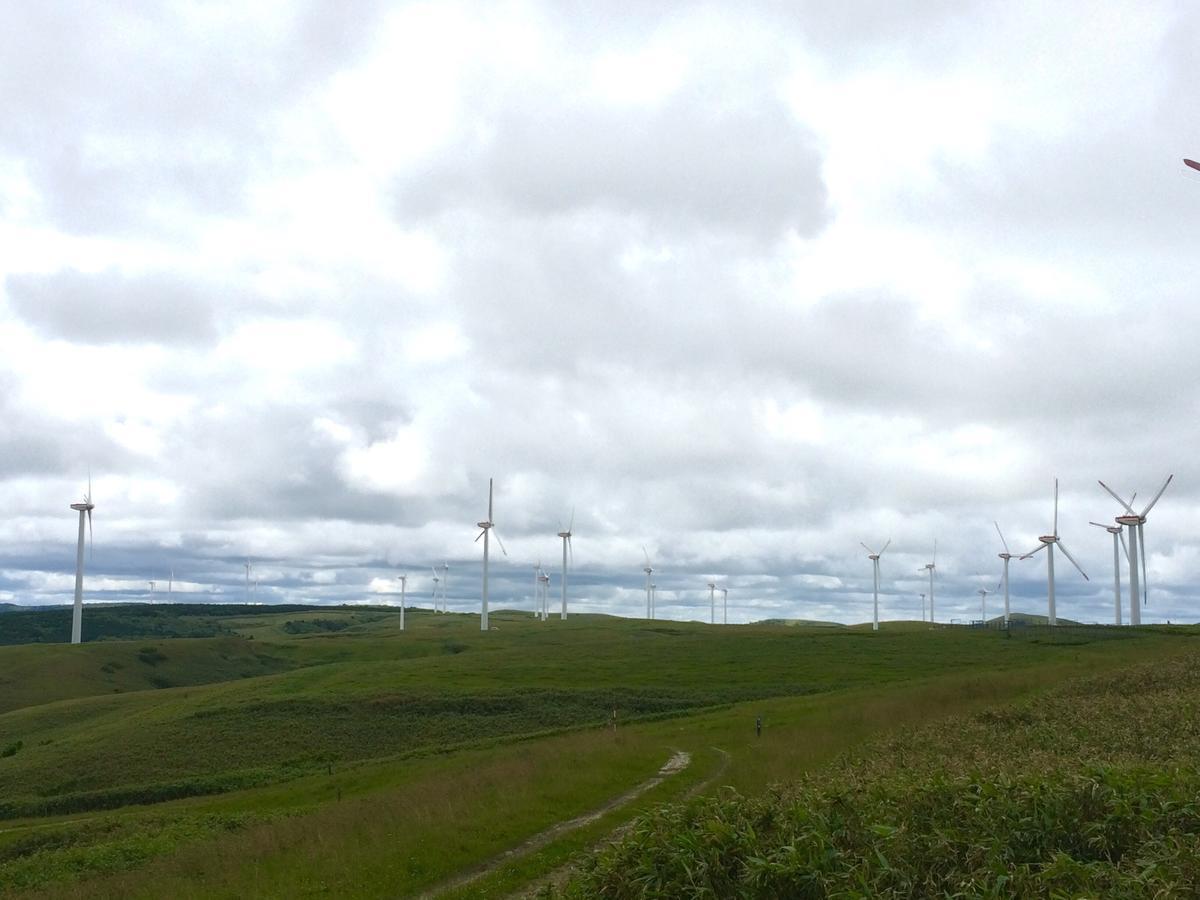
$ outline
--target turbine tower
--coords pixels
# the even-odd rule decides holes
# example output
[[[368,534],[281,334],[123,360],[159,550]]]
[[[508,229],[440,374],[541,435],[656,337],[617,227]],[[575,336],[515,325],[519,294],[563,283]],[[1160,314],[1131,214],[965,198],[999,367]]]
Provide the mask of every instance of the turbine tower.
[[[716,586],[714,582],[708,582],[707,585],[710,591],[710,624],[715,624],[715,590]]]
[[[653,619],[652,594],[651,577],[653,570],[648,553],[643,544],[643,550],[645,558],[645,565],[643,569],[646,577],[647,615],[647,619]]]
[[[1004,593],[1004,627],[1008,629],[1010,617],[1009,570],[1010,561],[1013,557],[999,528],[998,523],[994,521],[995,527],[1004,547],[1004,552],[999,554],[999,558],[1003,561],[1003,568],[1002,581]]]
[[[542,613],[541,602],[541,586],[540,582],[541,570],[540,560],[534,567],[533,582],[534,589],[533,600],[535,607],[535,617],[540,619],[544,618]]]
[[[91,500],[91,479],[89,474],[88,490],[82,502],[71,504],[70,508],[79,512],[77,552],[77,561],[72,622],[71,643],[76,644],[81,643],[83,567],[84,559],[84,520],[86,514],[89,540],[92,536],[92,512],[94,505]]]
[[[430,567],[433,574],[432,600],[434,608],[434,612],[437,613],[441,611],[441,607],[439,599],[439,586],[440,580],[435,567]]]
[[[921,592],[920,596],[922,601],[922,608],[921,612],[922,618],[922,622],[926,622],[926,600],[927,594]]]
[[[169,571],[168,590],[168,594],[171,594],[173,591],[173,566]]]
[[[153,597],[155,592],[156,580],[151,580],[148,582],[150,591],[151,599],[153,602]]]
[[[244,563],[245,573],[245,595],[246,603],[250,603],[250,580],[251,564],[248,560]]]
[[[407,574],[397,576],[401,586],[400,622],[400,630],[405,631],[405,609],[406,587]]]
[[[1058,491],[1058,478],[1055,483],[1053,530],[1051,534],[1039,536],[1040,546],[1019,558],[1027,559],[1043,549],[1048,549],[1047,562],[1048,584],[1048,625],[1056,626],[1055,577],[1054,570],[1054,545],[1057,544],[1062,552],[1086,580],[1090,580],[1059,539],[1057,531]]]
[[[562,554],[561,599],[561,611],[560,616],[561,620],[565,620],[567,616],[568,550],[573,562],[572,528],[575,511],[572,509],[571,519],[567,529],[556,534],[563,541]]]
[[[650,613],[650,618],[654,619],[656,615],[656,597],[657,585],[654,583],[650,583],[650,596],[651,600]]]
[[[1131,508],[1132,496],[1128,504],[1117,494],[1101,481],[1099,485],[1125,508],[1127,514],[1115,517],[1117,524],[1129,528],[1131,536],[1129,543],[1130,587],[1131,596],[1130,605],[1130,626],[1137,626],[1141,624],[1140,607],[1138,603],[1138,557],[1141,556],[1141,594],[1142,604],[1146,603],[1148,596],[1145,559],[1144,530],[1147,515],[1162,495],[1173,478],[1171,473],[1150,503],[1139,514]]]
[[[493,515],[493,479],[489,478],[488,516],[486,520],[476,523],[481,530],[475,541],[483,537],[483,560],[482,583],[481,612],[481,631],[485,632],[489,630],[488,617],[488,578],[489,556],[489,532],[494,528]],[[506,551],[497,533],[497,542],[503,554],[507,556]]]
[[[880,569],[879,564],[880,557],[890,544],[890,537],[879,553],[876,553],[864,544],[860,542],[860,544],[869,554],[868,558],[872,561],[873,567],[874,598],[873,631],[879,631],[878,598]]]
[[[448,613],[448,561],[444,561],[442,568],[441,594],[442,596],[442,613]]]
[[[720,589],[723,595],[723,624],[728,625],[727,606],[727,601],[728,589],[722,586]]]

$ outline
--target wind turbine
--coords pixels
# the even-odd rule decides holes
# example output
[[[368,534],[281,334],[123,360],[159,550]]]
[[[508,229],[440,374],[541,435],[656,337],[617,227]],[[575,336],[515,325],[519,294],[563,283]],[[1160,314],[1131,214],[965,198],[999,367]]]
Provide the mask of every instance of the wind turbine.
[[[722,586],[720,589],[723,595],[723,624],[728,625],[727,608],[727,601],[728,589]]]
[[[548,620],[548,598],[550,578],[548,573],[542,572],[540,576],[541,601],[541,618],[544,622]]]
[[[1009,578],[1009,565],[1010,561],[1013,557],[999,528],[998,523],[994,521],[995,527],[1004,547],[1004,552],[999,554],[999,558],[1003,561],[1003,569],[1002,582],[1004,590],[1004,628],[1009,627],[1010,611]]]
[[[880,570],[879,567],[879,561],[880,557],[890,544],[890,537],[879,553],[876,553],[868,547],[864,543],[860,543],[868,553],[873,565],[874,599],[873,630],[878,632],[879,628],[878,603],[879,577]]]
[[[710,624],[715,624],[715,590],[716,586],[714,582],[708,582],[707,585],[710,591]]]
[[[440,581],[436,567],[431,567],[431,571],[433,574],[433,580],[432,599],[435,613],[441,612],[441,606],[439,600],[439,592],[438,588]]]
[[[540,619],[544,618],[541,606],[541,582],[540,584],[541,569],[540,560],[534,567],[533,581],[534,591],[533,598],[535,606],[535,617]]]
[[[1118,543],[1124,546],[1123,527],[1116,525],[1105,525],[1101,523],[1090,521],[1091,525],[1102,528],[1113,536],[1114,570],[1115,625],[1122,626],[1120,563],[1120,550]],[[1129,548],[1125,547],[1127,559]]]
[[[1148,513],[1158,501],[1174,477],[1171,473],[1150,502],[1140,514],[1134,511],[1131,506],[1133,498],[1127,503],[1100,480],[1099,485],[1125,508],[1127,514],[1116,517],[1115,521],[1120,525],[1129,527],[1131,535],[1129,544],[1130,586],[1131,595],[1130,616],[1131,627],[1141,625],[1140,607],[1137,601],[1138,593],[1138,556],[1141,555],[1141,589],[1142,603],[1145,604],[1148,598],[1145,558],[1144,535],[1144,526]]]
[[[981,620],[985,627],[987,622],[986,607],[986,596],[994,591],[984,588],[982,588],[977,590],[981,597]]]
[[[91,478],[89,473],[88,490],[84,497],[83,502],[71,504],[70,508],[79,512],[79,520],[77,550],[77,563],[75,584],[71,644],[81,643],[82,602],[83,567],[84,555],[84,521],[86,513],[89,541],[92,536],[92,512],[94,505],[91,500]]]
[[[643,544],[643,550],[645,558],[645,565],[643,569],[646,575],[647,614],[647,619],[653,619],[651,577],[653,570],[648,553]]]
[[[563,540],[562,555],[561,600],[561,620],[565,620],[567,616],[568,550],[573,562],[572,528],[575,511],[572,509],[571,519],[567,529],[556,534]]]
[[[168,594],[171,594],[173,591],[173,566],[169,571],[168,590]]]
[[[493,515],[493,479],[489,478],[488,516],[486,520],[476,523],[481,530],[475,541],[483,537],[483,561],[481,611],[481,631],[488,632],[488,577],[489,555],[489,531],[494,528]],[[507,557],[507,554],[497,534],[497,541],[503,554]]]
[[[448,613],[448,561],[444,561],[442,568],[442,573],[441,592],[442,596],[442,613]]]
[[[1056,625],[1055,579],[1054,570],[1054,545],[1058,544],[1059,548],[1086,580],[1090,580],[1059,539],[1057,532],[1058,489],[1058,480],[1056,477],[1055,484],[1053,530],[1052,534],[1039,536],[1040,546],[1019,558],[1027,559],[1043,549],[1048,549],[1047,562],[1048,584],[1048,624],[1052,626]]]
[[[156,581],[152,580],[148,581],[151,597],[152,602],[153,600],[153,596],[155,592]]]
[[[400,630],[404,632],[405,626],[405,599],[407,574],[397,576],[401,586],[400,624]]]
[[[927,571],[929,579],[929,621],[932,625],[935,621],[934,592],[934,576],[936,569],[936,551],[937,543],[935,538],[933,549],[933,556],[931,562],[922,567],[918,572]]]
[[[245,594],[246,602],[250,603],[250,580],[251,564],[248,560],[244,563],[245,573]]]

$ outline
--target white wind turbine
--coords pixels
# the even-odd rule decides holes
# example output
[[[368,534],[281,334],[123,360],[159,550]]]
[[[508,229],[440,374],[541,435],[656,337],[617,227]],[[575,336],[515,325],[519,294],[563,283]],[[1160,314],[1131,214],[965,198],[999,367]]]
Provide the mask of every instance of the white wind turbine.
[[[244,563],[245,573],[245,599],[248,604],[250,601],[250,580],[251,564],[248,560]]]
[[[400,630],[405,631],[405,612],[406,588],[407,574],[397,576],[401,586],[400,622]]]
[[[535,617],[545,620],[541,604],[541,586],[540,582],[541,574],[541,566],[540,561],[534,566],[533,579],[534,592],[533,597],[535,608]]]
[[[171,594],[173,591],[173,566],[169,571],[168,590],[168,594]]]
[[[643,550],[645,558],[645,565],[643,569],[646,576],[647,619],[653,619],[651,576],[654,570],[653,570],[648,553],[643,544]]]
[[[442,604],[442,613],[448,613],[448,569],[449,571],[448,561],[444,561],[442,568],[441,566],[442,574],[441,588]]]
[[[1116,517],[1117,523],[1130,529],[1129,554],[1131,599],[1130,604],[1130,626],[1136,626],[1141,624],[1140,607],[1138,600],[1138,557],[1141,556],[1141,598],[1143,604],[1148,600],[1145,558],[1144,527],[1148,513],[1158,501],[1173,478],[1171,474],[1147,506],[1139,514],[1132,509],[1132,496],[1128,503],[1101,481],[1099,485],[1125,508],[1127,514]]]
[[[1124,546],[1123,528],[1118,525],[1105,525],[1090,520],[1091,525],[1102,528],[1113,536],[1114,571],[1115,625],[1122,626],[1120,563],[1120,550],[1118,543]],[[1126,557],[1129,556],[1128,547],[1125,547]]]
[[[543,621],[548,621],[548,602],[550,578],[548,573],[542,572],[540,576],[541,600],[541,617]]]
[[[489,532],[494,528],[493,515],[493,479],[489,478],[488,516],[486,520],[476,523],[481,530],[475,541],[483,537],[483,563],[481,609],[481,631],[489,631],[488,616],[488,577],[489,555]],[[497,541],[503,554],[507,557],[507,554],[497,533]]]
[[[715,590],[716,586],[714,582],[708,582],[707,585],[710,591],[710,624],[715,624]]]
[[[986,596],[994,591],[984,588],[982,588],[977,590],[981,597],[981,620],[984,625],[986,625],[987,621]]]
[[[440,578],[435,567],[430,567],[433,574],[432,600],[435,614],[441,611],[441,605],[439,599],[439,588]]]
[[[567,617],[568,551],[573,562],[572,528],[575,511],[572,509],[570,522],[566,530],[558,532],[557,536],[563,540],[562,553],[561,597],[561,610],[560,617],[564,621]]]
[[[719,588],[723,595],[723,624],[728,624],[727,607],[728,588],[724,587]]]
[[[999,554],[999,558],[1003,561],[1003,568],[1002,581],[1004,593],[1004,627],[1008,628],[1010,617],[1009,567],[1010,561],[1013,557],[999,528],[998,523],[994,521],[995,527],[1004,547],[1004,552]]]
[[[1058,478],[1055,483],[1053,530],[1051,534],[1039,536],[1040,546],[1019,558],[1026,559],[1047,548],[1048,598],[1048,624],[1052,626],[1056,625],[1056,612],[1054,558],[1054,548],[1056,544],[1066,557],[1075,567],[1086,580],[1090,580],[1059,539],[1057,529],[1058,492]]]
[[[918,573],[923,571],[927,572],[929,579],[929,591],[928,595],[929,609],[929,621],[932,625],[935,621],[934,592],[934,577],[936,569],[936,552],[937,542],[935,538],[933,546],[933,556],[931,562],[919,569]]]
[[[148,582],[151,598],[152,603],[155,591],[156,581],[154,580],[149,580]]]
[[[83,570],[84,552],[84,520],[86,514],[89,540],[92,535],[92,512],[94,505],[91,500],[91,478],[89,473],[88,490],[82,502],[71,504],[70,508],[79,512],[78,540],[77,545],[77,563],[74,596],[71,643],[76,644],[81,643],[82,603]]]
[[[863,543],[859,542],[868,553],[873,566],[874,599],[873,626],[873,630],[878,632],[879,628],[878,601],[879,583],[880,570],[879,565],[880,557],[890,544],[890,537],[881,550],[877,553]]]

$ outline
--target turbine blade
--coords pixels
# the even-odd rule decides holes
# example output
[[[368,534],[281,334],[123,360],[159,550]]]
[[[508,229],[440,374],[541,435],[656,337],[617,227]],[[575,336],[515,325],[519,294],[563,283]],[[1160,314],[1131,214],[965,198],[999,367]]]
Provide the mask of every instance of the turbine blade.
[[[1097,481],[1103,489],[1119,503],[1123,506],[1130,515],[1136,515],[1130,504],[1126,502],[1102,481]]]
[[[1129,549],[1124,536],[1124,528],[1119,533],[1119,539],[1125,555],[1127,566],[1129,563]]]
[[[1144,519],[1149,512],[1157,502],[1173,478],[1173,474],[1170,474],[1158,492],[1142,512],[1139,516]]]
[[[1006,553],[1011,553],[1000,529],[999,530],[998,522],[994,522],[995,527],[1004,547]]]
[[[1090,580],[1086,574],[1079,565],[1066,548],[1061,541],[1057,541],[1057,545],[1064,555],[1075,567],[1086,580]]]
[[[882,555],[890,545],[891,539],[889,538],[883,547],[879,552],[879,555]]]
[[[867,550],[868,553],[873,555],[874,551],[862,542],[860,542],[860,546]]]
[[[1044,550],[1047,544],[1041,543],[1037,548],[1019,557],[1022,560],[1027,559]]]
[[[569,532],[573,532],[573,525],[575,514],[575,508],[573,505],[569,525],[567,531]]]
[[[1107,530],[1108,526],[1104,524],[1093,521],[1089,521],[1089,524],[1098,527],[1100,527]]]
[[[1055,479],[1054,500],[1054,506],[1053,529],[1052,534],[1057,536],[1057,521],[1058,507],[1059,489],[1058,478]]]
[[[646,550],[645,545],[642,545],[646,563],[646,567],[650,569],[650,559],[647,551]]]
[[[495,537],[500,548],[503,554],[506,556],[508,555],[499,536],[498,532],[494,532],[493,536]]]
[[[474,541],[474,542],[478,542],[481,537],[483,537],[483,536],[486,531],[486,529],[482,529],[479,534]]]
[[[568,555],[571,566],[573,566],[573,541],[571,537],[567,538]]]
[[[488,520],[489,522],[493,521],[493,479],[489,477],[489,489],[488,512]]]
[[[936,568],[936,563],[937,541],[935,537],[933,548],[933,554],[932,563]]]
[[[94,546],[94,537],[92,523],[92,510],[88,508],[87,513],[89,536],[89,558],[91,560]],[[89,496],[90,494],[90,488],[89,490]]]

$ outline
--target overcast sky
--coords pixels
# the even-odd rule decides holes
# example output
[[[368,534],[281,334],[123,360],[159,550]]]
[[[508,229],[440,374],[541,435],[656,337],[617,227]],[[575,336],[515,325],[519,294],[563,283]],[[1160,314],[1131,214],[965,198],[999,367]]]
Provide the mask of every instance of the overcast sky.
[[[531,608],[533,564],[552,565],[558,599],[559,530],[575,510],[573,610],[644,615],[643,544],[653,559],[661,617],[708,618],[708,580],[729,586],[730,622],[779,617],[861,622],[871,618],[871,565],[859,543],[883,544],[881,617],[919,619],[924,566],[937,539],[938,619],[979,617],[978,587],[997,587],[997,519],[1014,553],[1032,549],[1052,525],[1054,477],[1061,479],[1059,534],[1092,581],[1057,558],[1059,616],[1112,621],[1112,538],[1091,525],[1121,512],[1096,479],[1147,501],[1170,472],[1176,477],[1146,525],[1150,592],[1144,622],[1197,618],[1200,336],[1196,265],[1200,178],[1180,158],[1200,154],[1194,58],[1200,31],[1191,5],[891,2],[360,3],[3,3],[0,15],[0,567],[0,602],[68,603],[73,585],[76,513],[91,470],[96,535],[84,591],[89,601],[142,599],[174,569],[174,599],[242,600],[247,557],[262,601],[396,602],[396,574],[427,604],[431,564],[450,561],[450,608],[477,611],[488,476],[496,478],[493,605]],[[1013,608],[1046,612],[1046,554],[1012,566]]]

